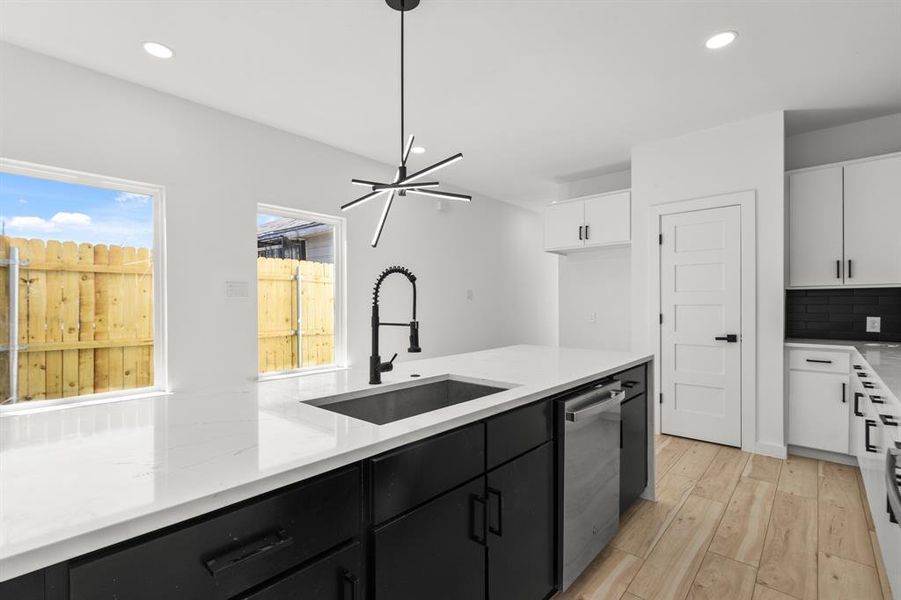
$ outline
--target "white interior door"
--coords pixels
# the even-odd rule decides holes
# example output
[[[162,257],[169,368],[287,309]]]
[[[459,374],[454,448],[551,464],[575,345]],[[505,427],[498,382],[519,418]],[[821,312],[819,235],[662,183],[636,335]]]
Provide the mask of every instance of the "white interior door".
[[[739,205],[661,216],[662,243],[660,247],[661,305],[662,314],[661,335],[661,429],[665,433],[736,446],[741,446],[741,211]]]

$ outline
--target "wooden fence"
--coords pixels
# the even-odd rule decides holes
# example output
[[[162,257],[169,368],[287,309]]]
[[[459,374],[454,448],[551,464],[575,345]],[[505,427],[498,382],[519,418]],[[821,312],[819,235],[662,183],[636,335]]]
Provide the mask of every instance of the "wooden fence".
[[[258,258],[258,329],[259,341],[258,356],[260,373],[296,368],[330,364],[335,361],[334,340],[334,266],[330,264],[277,258]],[[298,272],[300,276],[300,317],[301,345],[298,347]]]
[[[20,401],[50,399],[152,386],[154,380],[152,255],[148,248],[0,237],[0,259],[9,257],[9,247],[19,248],[19,259],[30,263],[19,271],[19,344],[28,346],[19,352],[17,396]],[[259,371],[267,372],[327,364],[334,362],[334,267],[330,264],[284,259],[258,258]],[[7,345],[9,338],[8,268],[0,268],[0,345]],[[0,352],[0,400],[9,397],[9,353]],[[297,271],[301,272],[301,343],[298,347]]]
[[[18,399],[23,400],[48,399],[150,386],[153,381],[153,317],[152,258],[149,249],[108,245],[0,237],[0,258],[8,258],[10,246],[19,248],[19,259],[30,263],[19,272],[19,344],[28,346],[20,351],[18,365],[9,365],[9,355],[5,351],[0,359],[0,398],[9,396],[9,368],[18,368]],[[9,343],[9,321],[8,268],[0,270],[0,344]]]

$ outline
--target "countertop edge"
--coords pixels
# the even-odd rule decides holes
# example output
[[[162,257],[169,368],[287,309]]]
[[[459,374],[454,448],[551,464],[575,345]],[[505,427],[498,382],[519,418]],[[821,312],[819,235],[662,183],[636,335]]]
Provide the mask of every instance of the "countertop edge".
[[[69,560],[106,548],[227,507],[240,502],[354,463],[401,446],[510,410],[548,396],[553,396],[605,376],[653,361],[654,355],[648,354],[590,374],[543,388],[531,390],[521,396],[391,438],[355,448],[344,453],[320,459],[222,490],[216,493],[133,517],[114,524],[0,557],[0,583]]]

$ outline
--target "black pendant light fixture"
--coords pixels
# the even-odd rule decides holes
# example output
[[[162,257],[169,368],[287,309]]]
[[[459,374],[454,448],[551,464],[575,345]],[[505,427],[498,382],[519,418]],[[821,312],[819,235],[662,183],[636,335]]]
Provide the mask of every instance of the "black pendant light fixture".
[[[376,230],[371,242],[372,247],[376,247],[392,204],[396,196],[407,196],[408,194],[469,202],[472,196],[441,191],[436,189],[440,184],[436,181],[418,181],[442,168],[463,158],[463,154],[459,153],[411,174],[407,170],[407,163],[413,144],[414,138],[412,134],[405,140],[404,119],[404,13],[418,7],[420,0],[385,0],[391,8],[400,12],[400,143],[400,162],[393,180],[389,183],[378,182],[358,179],[352,179],[353,184],[370,188],[371,192],[341,206],[341,210],[347,210],[373,199],[387,195]]]

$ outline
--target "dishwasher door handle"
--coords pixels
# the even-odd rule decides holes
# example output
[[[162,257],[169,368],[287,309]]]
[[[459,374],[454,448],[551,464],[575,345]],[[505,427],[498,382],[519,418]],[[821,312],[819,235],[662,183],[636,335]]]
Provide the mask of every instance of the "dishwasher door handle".
[[[575,422],[607,410],[609,401],[616,403],[622,402],[625,398],[625,391],[621,389],[621,381],[614,381],[614,382],[601,386],[585,394],[574,399],[579,401],[572,403],[580,405],[576,409],[570,410],[567,406],[564,411],[566,421]],[[594,399],[594,401],[587,404],[584,403],[589,399]]]

